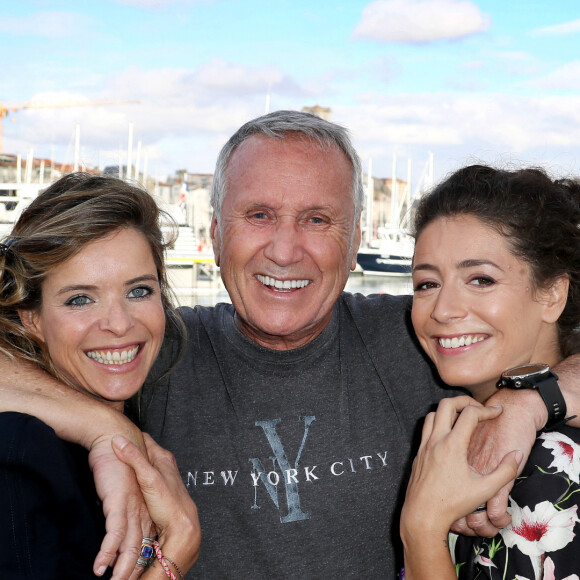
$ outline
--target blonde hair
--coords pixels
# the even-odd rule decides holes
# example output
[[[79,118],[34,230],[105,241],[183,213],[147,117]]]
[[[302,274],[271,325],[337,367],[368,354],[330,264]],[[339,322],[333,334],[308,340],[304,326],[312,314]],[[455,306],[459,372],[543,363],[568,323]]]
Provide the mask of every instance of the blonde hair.
[[[164,256],[166,248],[176,240],[176,226],[169,216],[160,210],[155,201],[144,189],[112,177],[97,176],[79,172],[64,176],[41,193],[23,212],[14,227],[8,240],[0,248],[0,351],[12,358],[24,359],[37,364],[55,376],[59,376],[43,345],[21,323],[18,310],[39,310],[42,300],[42,283],[52,270],[71,258],[91,242],[101,239],[122,228],[133,228],[145,237],[151,250],[160,284],[162,303],[166,318],[166,333],[174,331],[183,336],[184,326],[174,309],[166,272]],[[162,218],[169,228],[164,238],[160,224]]]

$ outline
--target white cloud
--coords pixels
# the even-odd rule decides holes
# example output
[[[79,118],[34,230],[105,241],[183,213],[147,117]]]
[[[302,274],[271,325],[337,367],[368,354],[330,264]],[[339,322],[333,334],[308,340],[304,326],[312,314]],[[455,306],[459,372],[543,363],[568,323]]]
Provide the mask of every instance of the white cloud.
[[[544,76],[525,83],[525,86],[553,91],[565,90],[566,91],[580,91],[580,61],[574,61],[557,68]]]
[[[286,108],[300,109],[305,102],[306,88],[272,67],[242,67],[225,63],[219,64],[220,76],[211,75],[210,66],[192,69],[127,70],[107,81],[108,95],[123,100],[139,95],[140,104],[71,108],[49,108],[18,112],[4,120],[4,151],[24,154],[33,145],[38,156],[49,157],[51,145],[56,144],[56,160],[71,162],[74,125],[80,123],[83,157],[89,165],[113,164],[116,154],[126,148],[129,122],[134,124],[134,144],[140,141],[144,150],[150,151],[151,171],[157,166],[165,174],[183,167],[195,172],[211,172],[220,147],[243,122],[264,113],[266,81],[273,81],[271,110]],[[367,91],[350,104],[335,104],[326,92],[318,104],[332,106],[333,120],[349,128],[363,157],[372,156],[377,176],[389,176],[393,152],[411,156],[417,169],[425,161],[428,150],[435,153],[437,177],[474,157],[489,161],[527,157],[531,164],[558,159],[563,165],[573,163],[580,145],[580,95],[540,97],[530,89],[525,96],[516,97],[493,93],[390,94]],[[95,100],[79,91],[30,95],[33,102]],[[576,78],[580,84],[580,63],[574,63]],[[573,75],[571,64],[567,76]]]
[[[576,19],[565,23],[540,28],[534,31],[533,34],[540,35],[549,35],[560,36],[564,35],[580,33],[580,19]]]
[[[353,32],[355,37],[395,43],[427,43],[444,39],[457,39],[486,31],[490,23],[489,17],[481,13],[477,6],[467,0],[376,0],[364,8],[361,20]]]
[[[220,59],[213,59],[194,69],[172,69],[172,68],[144,70],[135,67],[121,72],[108,85],[114,94],[139,94],[143,100],[155,100],[166,105],[196,104],[200,106],[208,106],[213,103],[221,103],[254,96],[265,99],[268,89],[280,93],[295,95],[304,95],[307,91],[291,78],[283,74],[274,66],[261,66],[255,67],[230,63]]]
[[[158,9],[163,8],[172,4],[192,4],[203,0],[113,0],[119,4],[132,6],[137,8],[150,9]]]
[[[516,165],[544,165],[549,170],[558,170],[563,174],[578,173],[576,153],[580,144],[580,96],[540,98],[531,96],[517,98],[499,94],[473,95],[436,94],[384,96],[369,94],[354,107],[335,108],[333,119],[351,129],[357,149],[363,158],[372,157],[376,176],[389,177],[393,153],[397,153],[401,164],[400,177],[404,177],[404,156],[412,157],[414,166],[418,171],[427,158],[429,150],[435,154],[436,179],[465,163],[483,162],[502,165],[509,163]]]
[[[31,36],[49,38],[56,38],[77,36],[86,34],[94,23],[91,18],[83,14],[73,12],[57,11],[49,12],[38,12],[26,17],[14,17],[3,15],[0,21],[0,32],[7,34],[18,36]]]

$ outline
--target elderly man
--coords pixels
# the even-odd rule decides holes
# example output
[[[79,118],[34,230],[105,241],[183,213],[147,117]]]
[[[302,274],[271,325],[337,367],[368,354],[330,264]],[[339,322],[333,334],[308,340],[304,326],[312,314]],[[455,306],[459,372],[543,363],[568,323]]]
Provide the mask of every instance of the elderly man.
[[[308,114],[280,111],[247,123],[227,142],[218,159],[212,195],[215,214],[211,230],[215,256],[233,304],[182,310],[189,336],[184,355],[167,376],[151,388],[145,388],[133,411],[142,428],[173,453],[199,511],[203,534],[201,556],[188,577],[214,578],[245,577],[316,578],[320,577],[393,578],[400,566],[397,521],[417,423],[439,399],[450,394],[438,385],[411,332],[408,317],[409,297],[351,295],[342,293],[350,271],[356,264],[363,199],[360,162],[344,129]],[[60,433],[92,447],[99,433],[101,442],[122,428],[119,417],[110,417],[104,409],[98,423],[83,420],[82,401],[60,388],[58,393],[43,380],[42,394],[75,411],[64,420],[53,407],[41,417],[57,425]],[[520,423],[514,431],[531,439],[546,420],[546,410],[537,394],[521,395],[531,410],[526,430]],[[164,372],[180,346],[169,341],[157,365]],[[27,369],[18,382],[26,393],[40,383],[33,370]],[[509,393],[504,394],[504,426],[513,416]],[[2,382],[10,384],[14,372],[5,365]],[[574,392],[566,395],[570,406],[578,407]],[[516,447],[507,443],[498,455]]]
[[[217,263],[233,304],[183,311],[190,336],[186,356],[170,376],[169,386],[142,393],[142,427],[174,454],[199,509],[204,544],[194,572],[201,577],[231,577],[237,571],[247,576],[314,577],[392,577],[396,565],[392,537],[397,535],[396,514],[416,423],[442,395],[407,329],[407,298],[349,296],[341,294],[355,261],[360,239],[359,219],[363,202],[359,161],[343,129],[309,115],[280,111],[245,125],[223,148],[214,178],[212,238]]]

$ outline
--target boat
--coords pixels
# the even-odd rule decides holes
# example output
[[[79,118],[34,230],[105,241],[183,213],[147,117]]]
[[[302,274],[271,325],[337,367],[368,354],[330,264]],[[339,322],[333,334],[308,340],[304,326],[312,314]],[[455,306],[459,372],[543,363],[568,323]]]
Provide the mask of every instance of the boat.
[[[23,210],[27,207],[38,194],[42,187],[47,187],[47,185],[14,183],[0,183],[0,239],[8,236]]]
[[[379,237],[358,251],[357,262],[365,274],[379,274],[399,276],[407,276],[411,274],[411,270],[414,247],[414,239],[407,231],[397,228],[382,227],[378,229]]]
[[[420,197],[422,190],[428,189],[432,186],[433,164],[433,158],[431,153],[421,179],[420,186],[413,196],[411,192],[411,159],[407,163],[407,177],[400,200],[398,191],[399,183],[396,177],[396,156],[393,157],[393,165],[391,183],[390,221],[382,220],[374,213],[374,181],[372,177],[372,161],[370,160],[367,174],[366,209],[364,234],[365,241],[357,253],[357,262],[365,275],[370,274],[397,276],[409,276],[412,271],[412,262],[414,251],[414,239],[409,230],[414,201]],[[371,236],[376,226],[376,237]]]

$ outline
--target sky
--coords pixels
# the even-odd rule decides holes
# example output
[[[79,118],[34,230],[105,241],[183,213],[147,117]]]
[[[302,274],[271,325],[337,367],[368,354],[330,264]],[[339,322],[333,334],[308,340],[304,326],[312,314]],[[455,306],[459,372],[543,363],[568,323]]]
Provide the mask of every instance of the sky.
[[[410,161],[413,188],[420,188],[431,153],[436,181],[464,164],[483,162],[506,167],[541,164],[556,177],[580,175],[580,2],[576,0],[157,0],[0,0],[0,103],[18,108],[27,103],[38,108],[16,110],[2,120],[3,152],[54,159],[59,163],[73,163],[76,131],[80,136],[80,161],[87,166],[101,168],[127,160],[130,135],[132,160],[160,180],[182,168],[194,173],[212,173],[219,149],[241,124],[267,111],[318,105],[331,108],[333,121],[348,128],[365,166],[374,176],[407,178]]]

